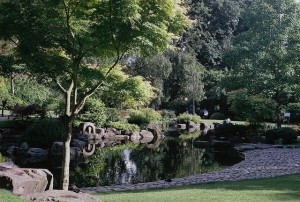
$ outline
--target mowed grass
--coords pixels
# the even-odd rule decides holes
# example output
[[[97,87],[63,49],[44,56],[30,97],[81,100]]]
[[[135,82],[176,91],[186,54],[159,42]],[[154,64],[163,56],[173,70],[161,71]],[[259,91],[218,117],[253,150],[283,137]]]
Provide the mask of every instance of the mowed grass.
[[[246,180],[234,182],[222,182],[180,187],[175,188],[146,190],[142,191],[115,192],[95,194],[95,196],[104,202],[170,202],[214,202],[218,201],[223,202],[275,202],[277,201],[300,202],[300,174],[295,175],[291,175],[280,177],[266,179],[250,180]]]
[[[25,200],[15,195],[14,195],[10,192],[6,190],[0,189],[0,202],[29,202],[29,200]]]

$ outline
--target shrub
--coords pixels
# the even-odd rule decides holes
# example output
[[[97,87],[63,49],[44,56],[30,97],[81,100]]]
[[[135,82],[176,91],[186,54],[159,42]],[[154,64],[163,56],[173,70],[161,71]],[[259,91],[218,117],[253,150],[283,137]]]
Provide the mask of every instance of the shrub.
[[[176,115],[174,111],[168,110],[163,110],[161,111],[160,112],[160,113],[164,122],[169,122],[176,118]]]
[[[180,114],[177,118],[178,123],[186,123],[187,121],[191,121],[195,123],[200,123],[201,121],[201,117],[195,114],[196,115],[190,114]]]
[[[214,112],[216,113],[211,114],[210,119],[219,120],[224,120],[225,119],[225,115],[224,114],[219,112]]]
[[[105,106],[103,102],[99,100],[93,98],[89,98],[91,99],[88,99],[84,107],[80,116],[80,120],[83,121],[89,121],[95,124],[95,126],[99,127],[103,126],[106,120]]]
[[[21,117],[23,120],[24,116],[29,119],[29,116],[34,115],[38,115],[42,118],[45,118],[46,114],[46,110],[45,108],[40,106],[36,104],[30,104],[32,105],[25,106],[19,105],[15,105],[12,110],[12,114],[17,117]]]
[[[298,133],[292,128],[288,127],[284,127],[284,128],[271,129],[271,130],[266,131],[265,135],[266,141],[266,143],[273,144],[274,144],[275,140],[282,139],[282,143],[285,144],[292,144],[296,142]]]
[[[43,121],[36,122],[30,125],[26,130],[23,137],[23,141],[26,141],[30,146],[35,147],[47,147],[51,146],[53,142],[58,141],[62,141],[65,133],[66,132],[64,124],[60,122],[57,120],[41,120]]]
[[[287,107],[286,111],[291,113],[290,120],[291,123],[298,123],[300,120],[300,103],[289,103],[287,106]]]
[[[232,137],[239,137],[242,139],[248,139],[247,136],[247,126],[243,125],[223,124],[224,125],[220,125],[214,129],[214,134],[218,140],[219,139],[225,138],[227,140],[231,138]]]
[[[107,125],[108,127],[115,128],[119,130],[126,130],[139,131],[140,129],[138,125],[128,123],[124,122],[108,122]]]
[[[117,122],[121,120],[120,114],[120,110],[119,110],[115,108],[106,108],[106,118],[109,123],[109,121],[113,122]]]
[[[142,126],[146,125],[150,123],[154,123],[159,121],[161,120],[161,116],[160,113],[152,109],[150,109],[146,108],[148,109],[135,110],[129,113],[128,123],[132,124],[136,124],[137,125]]]

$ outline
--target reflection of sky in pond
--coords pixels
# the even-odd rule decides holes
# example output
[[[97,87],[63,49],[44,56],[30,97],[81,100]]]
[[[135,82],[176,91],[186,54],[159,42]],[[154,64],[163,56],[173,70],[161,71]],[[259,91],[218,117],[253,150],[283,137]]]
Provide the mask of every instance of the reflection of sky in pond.
[[[137,173],[137,167],[135,163],[131,160],[130,159],[130,155],[131,151],[127,149],[124,149],[122,152],[122,156],[125,166],[125,172],[122,173],[120,179],[120,180],[122,184],[131,183],[132,180],[131,180],[133,176]]]

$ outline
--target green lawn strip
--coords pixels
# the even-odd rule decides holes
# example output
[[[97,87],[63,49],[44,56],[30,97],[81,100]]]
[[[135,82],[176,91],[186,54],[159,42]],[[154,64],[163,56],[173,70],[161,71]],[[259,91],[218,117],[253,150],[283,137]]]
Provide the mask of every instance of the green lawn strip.
[[[220,120],[206,119],[201,119],[201,122],[205,124],[209,124],[218,123],[222,124],[224,120]],[[236,124],[245,125],[250,123],[243,121],[242,121],[231,121],[231,123]]]
[[[291,175],[266,179],[248,180],[233,182],[223,182],[194,185],[164,189],[155,189],[139,191],[117,192],[113,192],[96,194],[95,196],[104,202],[112,202],[116,201],[129,202],[169,202],[180,202],[184,201],[189,202],[195,201],[212,202],[218,201],[227,202],[251,202],[264,201],[262,202],[287,201],[292,202],[300,201],[300,173],[295,175]]]
[[[11,193],[11,192],[6,190],[0,189],[0,202],[28,202],[31,200],[26,200],[19,197]]]

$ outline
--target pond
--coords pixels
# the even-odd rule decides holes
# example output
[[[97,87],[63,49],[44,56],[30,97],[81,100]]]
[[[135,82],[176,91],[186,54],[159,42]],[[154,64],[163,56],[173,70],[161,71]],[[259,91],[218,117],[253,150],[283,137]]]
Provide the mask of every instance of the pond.
[[[96,153],[91,156],[76,162],[71,162],[75,165],[71,167],[70,180],[70,184],[75,184],[79,187],[95,186],[119,184],[131,184],[143,182],[148,182],[160,180],[168,180],[174,178],[182,177],[199,174],[222,169],[239,162],[243,160],[243,156],[238,153],[234,150],[217,150],[209,148],[198,148],[193,144],[198,134],[191,135],[187,133],[177,137],[165,137],[155,144],[142,144],[130,143],[117,145],[98,149]],[[60,159],[49,159],[48,161],[32,164],[22,159],[13,159],[21,167],[34,167],[47,168],[55,175],[55,186],[58,186],[58,181],[60,173],[59,165],[61,161]]]

